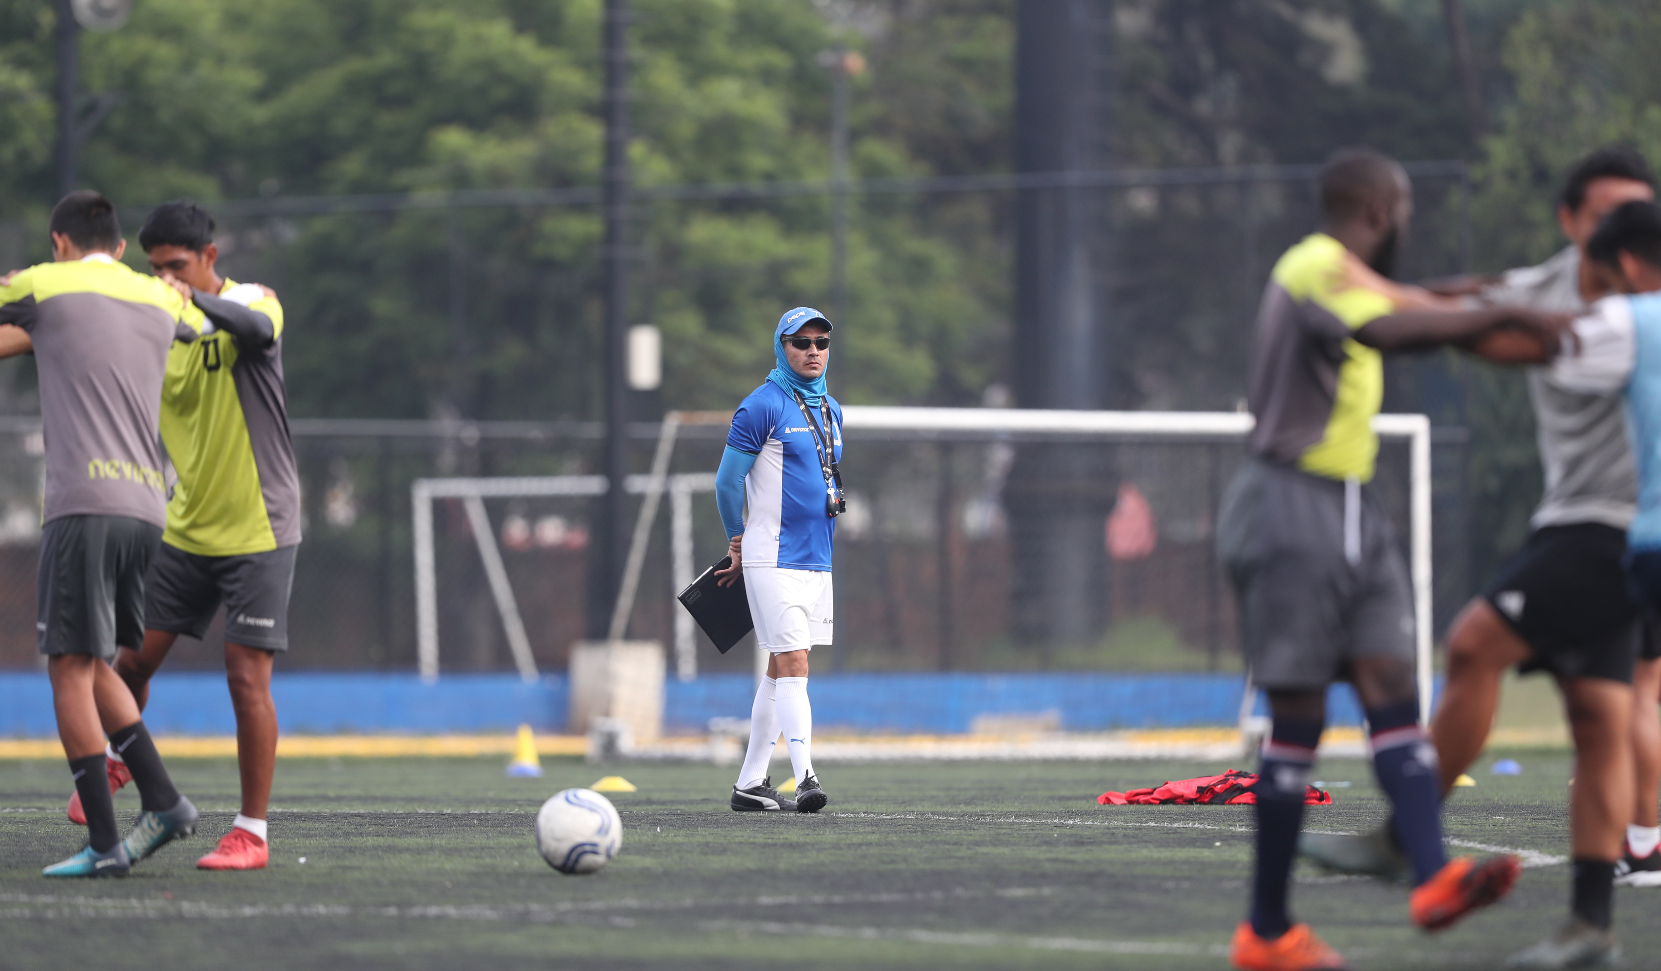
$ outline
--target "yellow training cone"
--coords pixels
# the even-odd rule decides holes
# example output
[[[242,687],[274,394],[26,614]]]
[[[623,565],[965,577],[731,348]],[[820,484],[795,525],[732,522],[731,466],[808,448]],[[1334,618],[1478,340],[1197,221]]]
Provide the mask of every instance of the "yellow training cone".
[[[637,792],[637,787],[621,776],[608,776],[601,779],[589,787],[595,792]]]
[[[1473,787],[1477,785],[1474,780],[1470,775],[1462,773],[1453,783],[1453,787]]]
[[[542,772],[533,732],[529,724],[522,724],[518,728],[513,759],[507,767],[507,774],[511,777],[540,777]]]
[[[776,791],[782,794],[795,792],[797,788],[796,781],[793,776],[783,784],[777,787]]]

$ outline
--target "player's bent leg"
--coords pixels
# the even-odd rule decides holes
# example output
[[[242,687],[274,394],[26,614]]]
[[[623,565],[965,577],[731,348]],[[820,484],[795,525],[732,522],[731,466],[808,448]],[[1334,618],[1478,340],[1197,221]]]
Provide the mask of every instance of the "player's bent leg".
[[[1483,749],[1497,713],[1503,672],[1528,660],[1532,653],[1527,645],[1484,598],[1473,599],[1460,613],[1449,632],[1446,681],[1432,719],[1430,735],[1436,749],[1439,766],[1441,791],[1444,797],[1452,790],[1455,781],[1472,765]]]
[[[1661,799],[1661,703],[1661,658],[1645,657],[1635,665],[1633,681],[1634,706],[1632,742],[1634,761],[1635,793],[1634,819],[1628,824],[1626,843],[1621,860],[1617,864],[1616,884],[1637,887],[1661,887],[1661,820],[1658,816],[1658,803]]]
[[[147,702],[149,680],[176,640],[178,635],[167,631],[146,630],[140,651],[118,646],[113,668],[127,685],[141,713]],[[121,756],[106,744],[105,761],[109,791],[113,794],[132,781],[132,775]],[[79,790],[71,794],[67,809],[67,817],[78,825],[87,825]]]

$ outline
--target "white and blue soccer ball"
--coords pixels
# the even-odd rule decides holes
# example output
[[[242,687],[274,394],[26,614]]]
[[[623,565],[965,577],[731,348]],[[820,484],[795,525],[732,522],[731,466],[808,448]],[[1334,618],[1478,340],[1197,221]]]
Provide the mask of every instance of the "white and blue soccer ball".
[[[600,870],[616,855],[621,845],[621,821],[616,809],[604,796],[590,789],[572,788],[557,793],[543,804],[536,818],[536,839],[539,852],[553,868],[564,874],[588,874]]]

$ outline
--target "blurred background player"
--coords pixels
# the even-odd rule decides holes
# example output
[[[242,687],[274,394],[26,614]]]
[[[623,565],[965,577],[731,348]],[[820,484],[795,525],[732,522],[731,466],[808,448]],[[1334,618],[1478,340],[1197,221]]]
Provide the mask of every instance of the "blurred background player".
[[[820,811],[829,801],[811,765],[812,713],[807,691],[810,649],[833,643],[832,557],[836,515],[843,509],[839,476],[842,412],[824,383],[833,325],[814,309],[799,306],[782,315],[774,333],[775,369],[738,407],[717,474],[717,505],[729,538],[730,567],[716,574],[729,586],[742,573],[759,649],[771,654],[753,704],[750,741],[730,803],[734,811]],[[771,788],[767,765],[782,728],[797,785],[793,804]]]
[[[188,200],[161,205],[149,215],[138,236],[153,270],[202,311],[208,323],[196,344],[176,343],[168,357],[160,420],[163,441],[179,477],[167,508],[166,531],[147,580],[143,648],[120,650],[115,666],[142,708],[147,702],[150,680],[180,635],[202,638],[222,602],[226,608],[225,658],[228,684],[236,719],[242,802],[232,828],[197,866],[217,870],[263,869],[268,863],[267,812],[274,771],[278,727],[270,686],[275,653],[287,650],[287,614],[300,528],[298,475],[289,433],[282,363],[283,310],[270,289],[218,276],[214,223],[208,212]],[[112,791],[122,780],[111,772]]]
[[[136,273],[118,261],[125,248],[113,204],[100,194],[82,191],[67,195],[52,211],[50,230],[55,261],[10,274],[0,288],[0,336],[0,357],[34,351],[38,372],[46,454],[44,522],[37,582],[37,629],[40,654],[47,655],[59,733],[87,819],[89,844],[81,852],[42,871],[48,877],[125,876],[131,866],[175,838],[191,835],[199,817],[193,804],[177,792],[152,742],[130,690],[108,663],[118,646],[137,647],[142,637],[146,574],[165,526],[164,484],[158,438],[158,409],[169,349],[176,337],[194,341],[199,314],[164,282]],[[139,787],[143,810],[128,837],[120,840],[106,770],[105,735]]]
[[[1638,607],[1628,593],[1621,563],[1638,493],[1636,475],[1620,393],[1563,385],[1556,366],[1530,368],[1528,380],[1545,480],[1544,495],[1531,519],[1532,533],[1485,591],[1466,606],[1449,630],[1446,684],[1432,724],[1444,796],[1482,751],[1497,712],[1501,681],[1506,668],[1550,671],[1562,691],[1576,749],[1575,784],[1571,800],[1574,870],[1570,919],[1553,939],[1519,957],[1525,967],[1570,967],[1612,952],[1613,878],[1630,822],[1653,824],[1660,753],[1653,742],[1640,746],[1649,783],[1634,796],[1632,736],[1656,733],[1653,702],[1643,723],[1634,723],[1632,680],[1636,654],[1657,649],[1641,639]],[[1544,264],[1508,272],[1497,282],[1477,290],[1480,301],[1579,315],[1608,290],[1603,278],[1584,258],[1585,247],[1602,218],[1625,202],[1654,199],[1653,179],[1644,158],[1626,147],[1606,147],[1590,154],[1571,170],[1561,195],[1557,219],[1570,244]],[[1404,872],[1399,846],[1382,831],[1362,837],[1309,836],[1304,851],[1331,869],[1391,877]],[[1656,677],[1661,663],[1646,662],[1645,677]]]
[[[1240,597],[1252,680],[1268,692],[1273,719],[1256,788],[1256,866],[1250,915],[1236,930],[1230,954],[1236,968],[1264,970],[1344,967],[1344,959],[1288,914],[1288,887],[1311,766],[1324,725],[1326,689],[1335,680],[1350,680],[1366,712],[1377,778],[1396,810],[1396,835],[1408,852],[1413,871],[1412,920],[1425,929],[1437,930],[1508,892],[1519,870],[1514,857],[1446,859],[1441,838],[1434,754],[1418,723],[1413,604],[1406,571],[1389,518],[1367,484],[1373,476],[1378,442],[1370,424],[1382,401],[1382,353],[1474,343],[1505,326],[1520,327],[1549,341],[1566,320],[1506,309],[1445,310],[1429,294],[1387,283],[1412,213],[1411,187],[1399,164],[1375,152],[1350,149],[1325,166],[1318,183],[1322,228],[1286,252],[1275,266],[1258,315],[1249,384],[1249,406],[1257,421],[1248,443],[1250,459],[1230,485],[1219,516],[1219,552]]]

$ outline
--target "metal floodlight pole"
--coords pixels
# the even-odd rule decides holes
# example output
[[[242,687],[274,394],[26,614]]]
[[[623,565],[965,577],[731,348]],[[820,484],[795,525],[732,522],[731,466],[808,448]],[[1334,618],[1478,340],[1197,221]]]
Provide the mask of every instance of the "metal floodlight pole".
[[[79,136],[77,131],[78,57],[80,26],[73,12],[71,0],[55,0],[57,60],[58,69],[56,87],[58,135],[57,155],[58,199],[75,190],[78,179]]]
[[[591,637],[604,637],[608,631],[611,610],[620,584],[624,551],[628,543],[627,502],[624,483],[627,472],[627,422],[626,343],[627,335],[626,226],[629,188],[627,91],[628,85],[628,26],[630,15],[628,0],[606,0],[603,30],[605,148],[603,190],[604,236],[604,370],[606,435],[604,446],[604,469],[609,485],[602,503],[596,547],[595,584],[591,595],[588,627]]]

